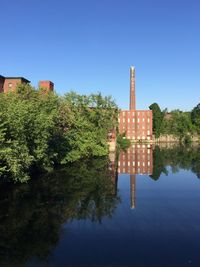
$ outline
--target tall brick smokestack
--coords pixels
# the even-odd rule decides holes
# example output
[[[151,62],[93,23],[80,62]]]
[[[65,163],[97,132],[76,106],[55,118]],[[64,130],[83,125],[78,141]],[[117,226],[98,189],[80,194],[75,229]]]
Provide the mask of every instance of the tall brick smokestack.
[[[131,65],[130,72],[130,105],[129,109],[131,110],[135,110],[136,109],[135,98],[135,68],[132,66]]]

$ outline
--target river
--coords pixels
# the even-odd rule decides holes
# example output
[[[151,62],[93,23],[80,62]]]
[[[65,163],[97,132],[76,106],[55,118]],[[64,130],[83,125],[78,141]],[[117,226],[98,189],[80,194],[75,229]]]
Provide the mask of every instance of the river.
[[[154,147],[142,144],[133,146],[126,151],[121,151],[117,159],[97,158],[74,163],[62,169],[37,177],[27,184],[15,185],[2,183],[0,187],[0,267],[17,267],[21,266],[30,267],[81,267],[85,266],[92,267],[129,267],[169,267],[200,266],[200,147],[196,145],[186,147],[180,146],[172,146]]]

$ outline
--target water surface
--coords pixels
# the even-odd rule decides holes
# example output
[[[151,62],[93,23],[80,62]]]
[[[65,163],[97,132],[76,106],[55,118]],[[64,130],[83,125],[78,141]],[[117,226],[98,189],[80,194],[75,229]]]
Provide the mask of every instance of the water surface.
[[[0,197],[0,266],[19,266],[36,267],[47,266],[58,267],[99,266],[104,266],[169,267],[200,266],[200,173],[200,150],[199,146],[187,147],[175,147],[163,148],[140,145],[121,153],[117,160],[95,159],[76,163],[66,168],[36,179],[29,184],[20,186],[2,185]]]

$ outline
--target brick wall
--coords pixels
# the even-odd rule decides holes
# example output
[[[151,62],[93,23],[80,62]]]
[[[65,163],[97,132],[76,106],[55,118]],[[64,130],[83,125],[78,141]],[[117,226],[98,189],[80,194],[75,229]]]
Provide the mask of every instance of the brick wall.
[[[152,111],[150,110],[122,110],[119,115],[118,121],[119,123],[119,132],[122,133],[126,133],[126,137],[133,140],[138,141],[148,141],[152,140],[153,136],[152,129]]]
[[[1,93],[5,90],[3,90],[5,78],[2,76],[0,76],[0,93]]]
[[[5,78],[4,86],[3,90],[4,88],[4,93],[6,93],[10,91],[14,91],[16,88],[18,84],[22,83],[22,79],[20,78],[15,78],[17,79],[11,78],[13,79]]]
[[[50,81],[40,81],[39,83],[39,87],[42,88],[47,89],[49,91],[53,91],[54,89],[54,83]]]

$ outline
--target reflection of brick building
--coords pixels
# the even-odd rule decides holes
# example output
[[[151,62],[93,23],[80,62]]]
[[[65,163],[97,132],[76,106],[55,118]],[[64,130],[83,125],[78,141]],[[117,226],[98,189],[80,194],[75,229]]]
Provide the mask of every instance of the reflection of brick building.
[[[136,110],[135,88],[135,71],[134,67],[131,67],[130,72],[130,109],[128,110],[122,110],[119,115],[118,122],[119,120],[119,132],[122,133],[126,133],[126,137],[133,140],[138,141],[148,141],[152,140],[152,111],[150,110]]]
[[[118,164],[118,172],[119,174],[123,173],[134,174],[146,174],[151,175],[153,170],[153,163],[152,146],[150,145],[140,144],[138,144],[134,145],[125,151],[122,151],[120,154]]]
[[[131,145],[133,146],[125,151],[121,151],[118,162],[118,174],[124,174],[122,173],[130,174],[130,202],[131,208],[135,208],[136,206],[136,174],[146,174],[151,175],[153,172],[153,152],[152,147],[151,145],[137,144],[135,145]]]

